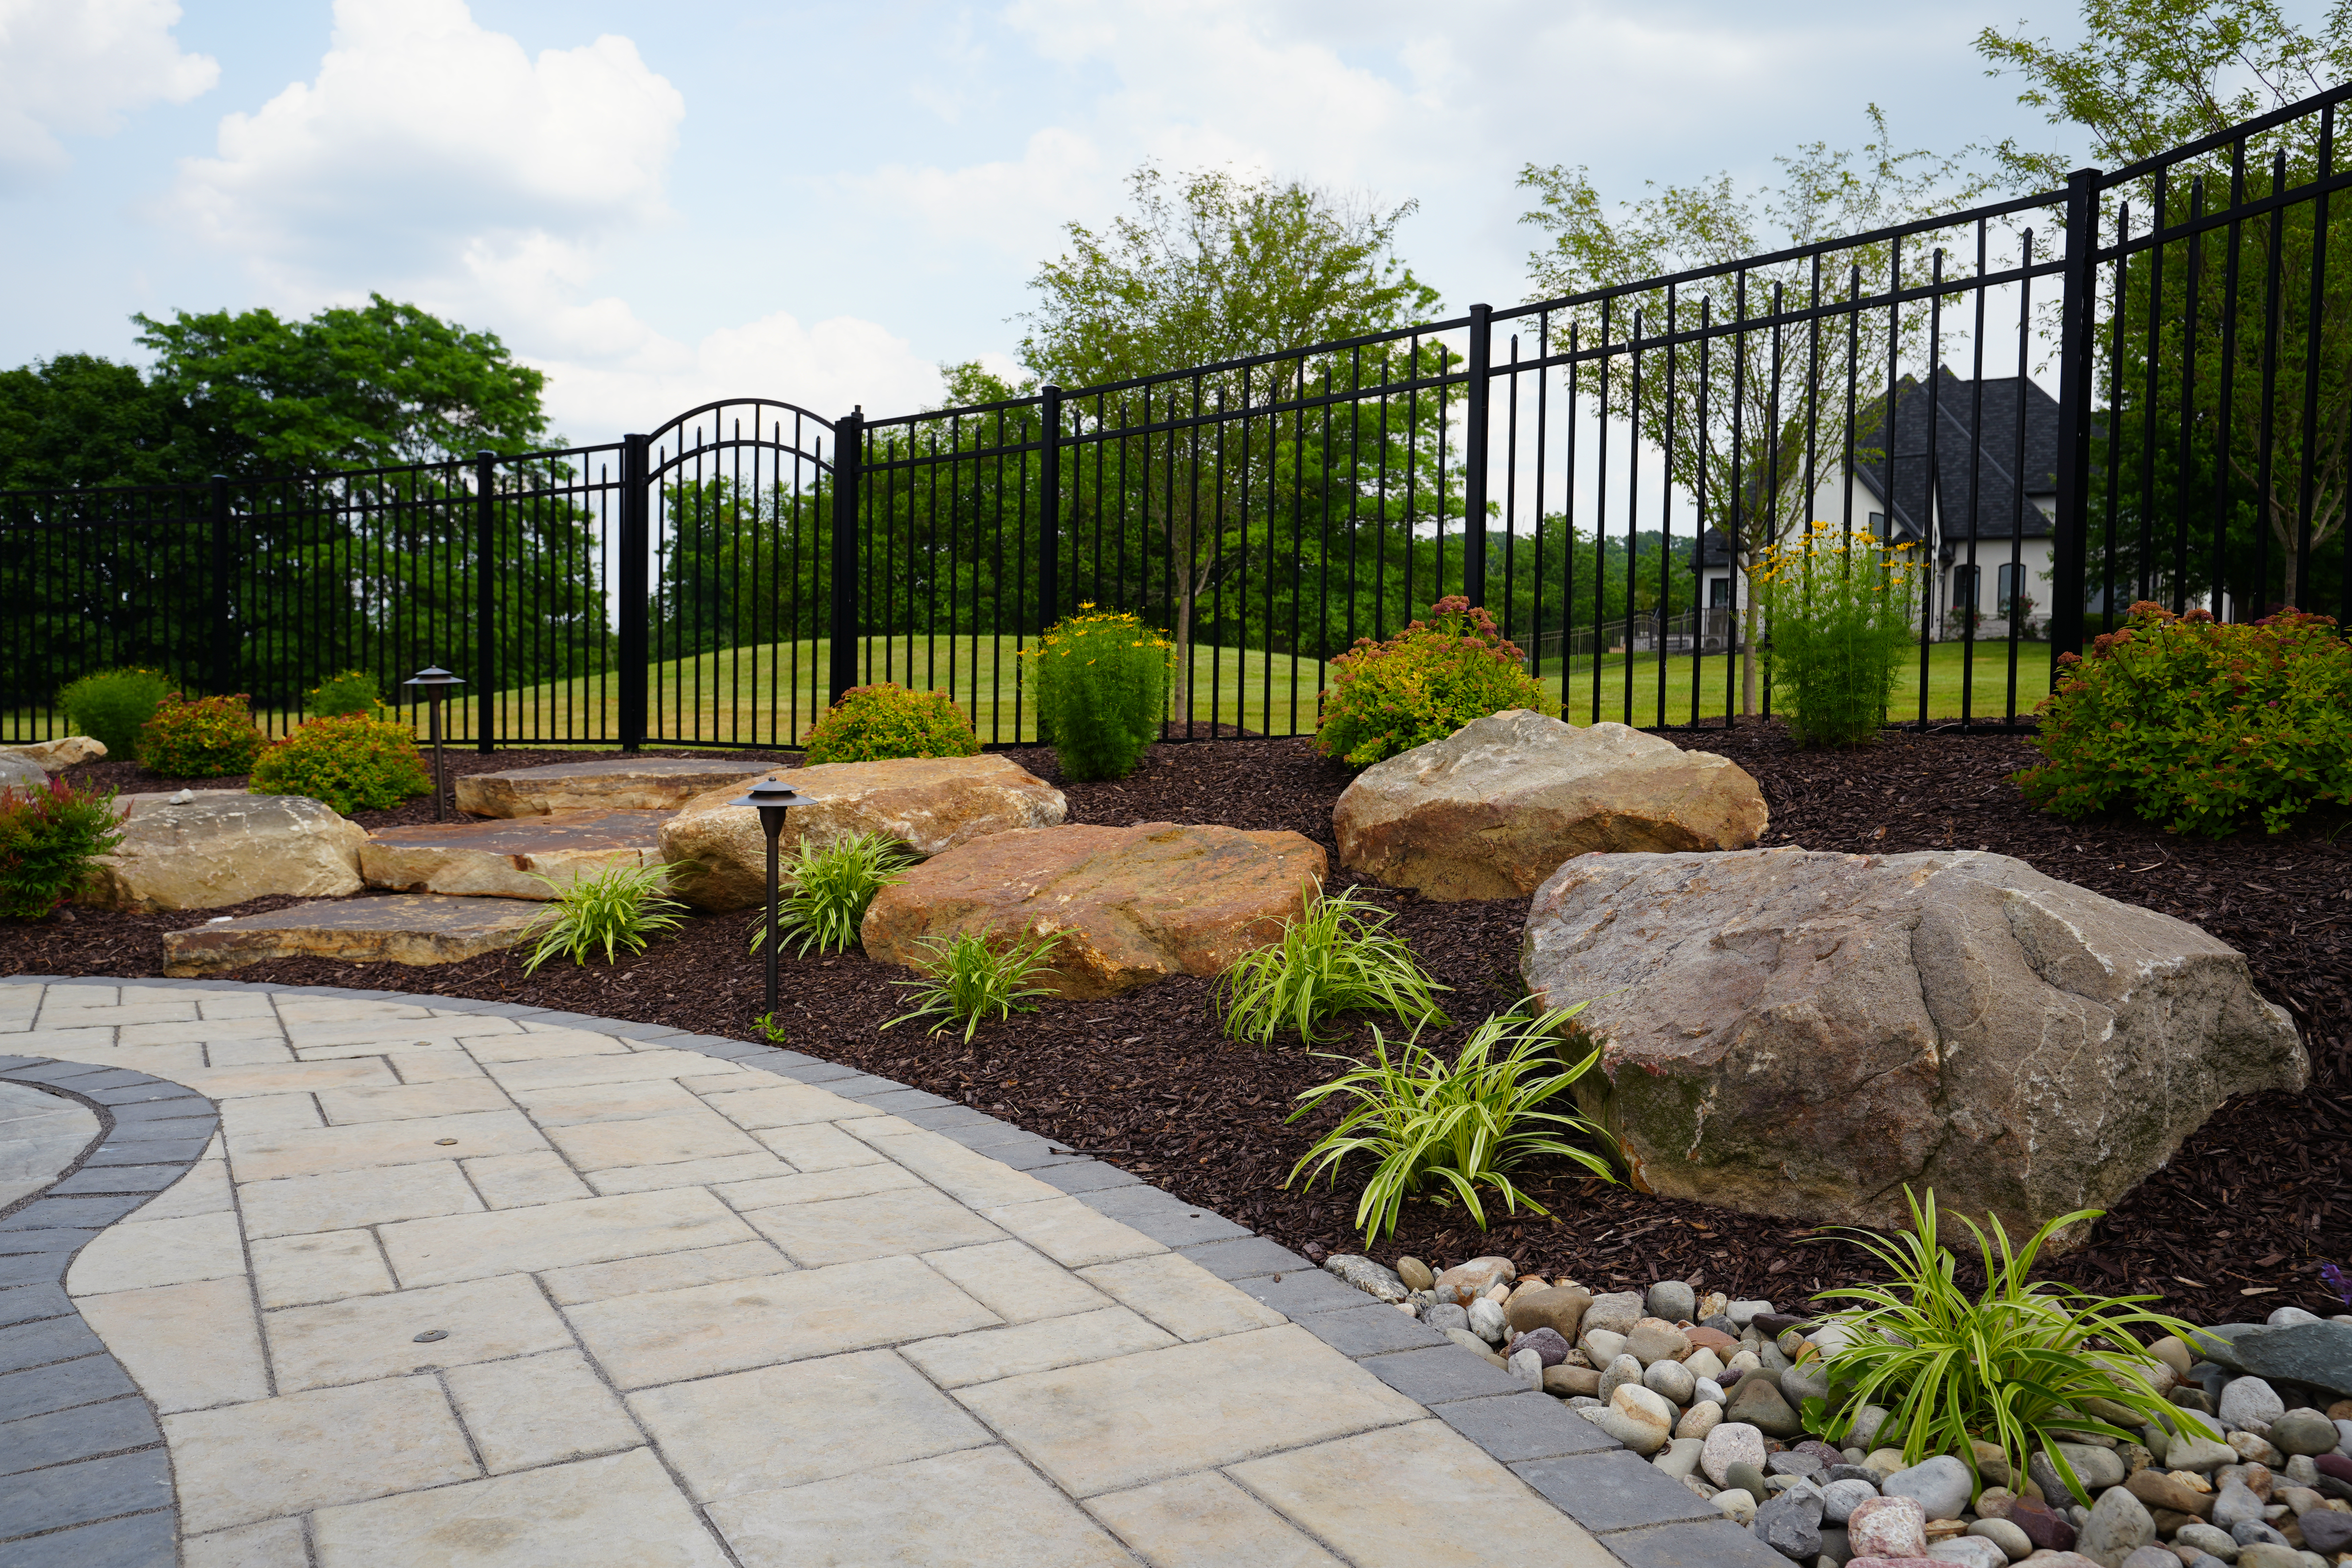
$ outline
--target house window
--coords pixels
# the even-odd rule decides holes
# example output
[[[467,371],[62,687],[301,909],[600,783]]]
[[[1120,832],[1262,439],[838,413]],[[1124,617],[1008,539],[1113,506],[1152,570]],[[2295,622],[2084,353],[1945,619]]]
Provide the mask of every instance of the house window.
[[[1708,602],[1710,609],[1722,609],[1732,607],[1732,579],[1727,575],[1710,578],[1708,585]]]
[[[1885,513],[1873,511],[1868,514],[1868,529],[1872,536],[1882,541],[1889,537]]]
[[[1954,568],[1952,604],[1956,609],[1973,610],[1979,607],[1979,568],[1969,565],[1961,565]]]
[[[2011,616],[2012,601],[2021,591],[2023,571],[2022,563],[2003,563],[1999,567],[1998,586],[1998,615],[2005,619]]]

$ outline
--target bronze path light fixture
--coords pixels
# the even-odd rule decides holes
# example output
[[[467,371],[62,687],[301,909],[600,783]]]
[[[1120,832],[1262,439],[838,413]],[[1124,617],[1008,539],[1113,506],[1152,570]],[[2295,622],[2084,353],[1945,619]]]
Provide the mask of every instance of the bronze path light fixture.
[[[786,782],[772,778],[757,781],[744,796],[728,804],[757,808],[766,842],[766,917],[764,952],[765,1002],[767,1013],[772,1016],[777,1006],[778,953],[782,940],[777,929],[780,872],[780,837],[788,807],[809,803],[812,798],[799,794]]]
[[[441,702],[447,689],[464,684],[461,679],[436,666],[427,668],[401,684],[423,689],[430,708],[430,739],[434,754],[434,816],[436,823],[445,819],[445,784],[444,740]]]

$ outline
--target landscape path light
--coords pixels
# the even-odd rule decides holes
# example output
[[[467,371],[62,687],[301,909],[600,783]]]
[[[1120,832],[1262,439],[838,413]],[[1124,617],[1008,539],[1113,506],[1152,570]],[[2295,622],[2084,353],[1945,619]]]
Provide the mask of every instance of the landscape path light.
[[[771,1016],[777,1007],[778,953],[782,939],[777,928],[780,871],[780,837],[788,807],[809,803],[812,797],[801,795],[784,781],[770,778],[754,783],[744,796],[728,804],[757,808],[766,842],[766,915],[764,951],[765,1005]]]
[[[401,684],[423,689],[430,708],[430,739],[434,754],[434,818],[437,822],[445,820],[445,790],[444,742],[441,702],[446,689],[464,684],[463,679],[436,666],[427,668]]]

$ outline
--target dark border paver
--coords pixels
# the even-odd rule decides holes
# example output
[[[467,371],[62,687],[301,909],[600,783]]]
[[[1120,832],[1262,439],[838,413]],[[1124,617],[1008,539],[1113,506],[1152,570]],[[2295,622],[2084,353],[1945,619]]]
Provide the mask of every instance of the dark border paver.
[[[1426,1405],[1434,1406],[1448,1401],[1530,1392],[1527,1384],[1458,1346],[1447,1344],[1370,1357],[1359,1363],[1402,1394]]]
[[[1553,1396],[1528,1390],[1508,1395],[1454,1402],[1434,1407],[1440,1418],[1499,1460],[1508,1464],[1580,1454],[1622,1451],[1621,1444]]]
[[[1520,1462],[1509,1467],[1539,1492],[1596,1534],[1677,1520],[1728,1521],[1714,1505],[1631,1451],[1619,1447],[1608,1451]]]

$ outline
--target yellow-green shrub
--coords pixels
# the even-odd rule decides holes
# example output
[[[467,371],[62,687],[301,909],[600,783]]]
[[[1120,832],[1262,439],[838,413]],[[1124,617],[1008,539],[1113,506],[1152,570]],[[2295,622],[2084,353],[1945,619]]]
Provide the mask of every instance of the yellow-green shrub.
[[[809,765],[916,757],[975,756],[982,748],[970,721],[946,691],[918,692],[889,682],[851,689],[803,735],[804,758]]]
[[[151,772],[168,778],[203,778],[247,773],[268,742],[254,724],[246,695],[224,695],[188,700],[175,692],[157,709],[140,731],[139,756]]]
[[[1501,636],[1490,616],[1456,595],[1433,605],[1430,621],[1416,620],[1383,643],[1360,638],[1353,649],[1331,660],[1332,686],[1325,692],[1316,741],[1317,751],[1360,769],[1453,733],[1465,724],[1497,712],[1544,706],[1543,689],[1524,667],[1520,649]]]
[[[249,788],[258,794],[304,795],[321,800],[344,816],[360,809],[389,809],[433,787],[411,731],[404,725],[361,715],[313,719],[269,747],[254,767]]]
[[[1171,645],[1129,613],[1100,611],[1083,604],[1079,613],[1050,626],[1035,647],[1024,653],[1041,738],[1055,747],[1062,774],[1075,780],[1116,779],[1131,772],[1158,735],[1163,713]]]

